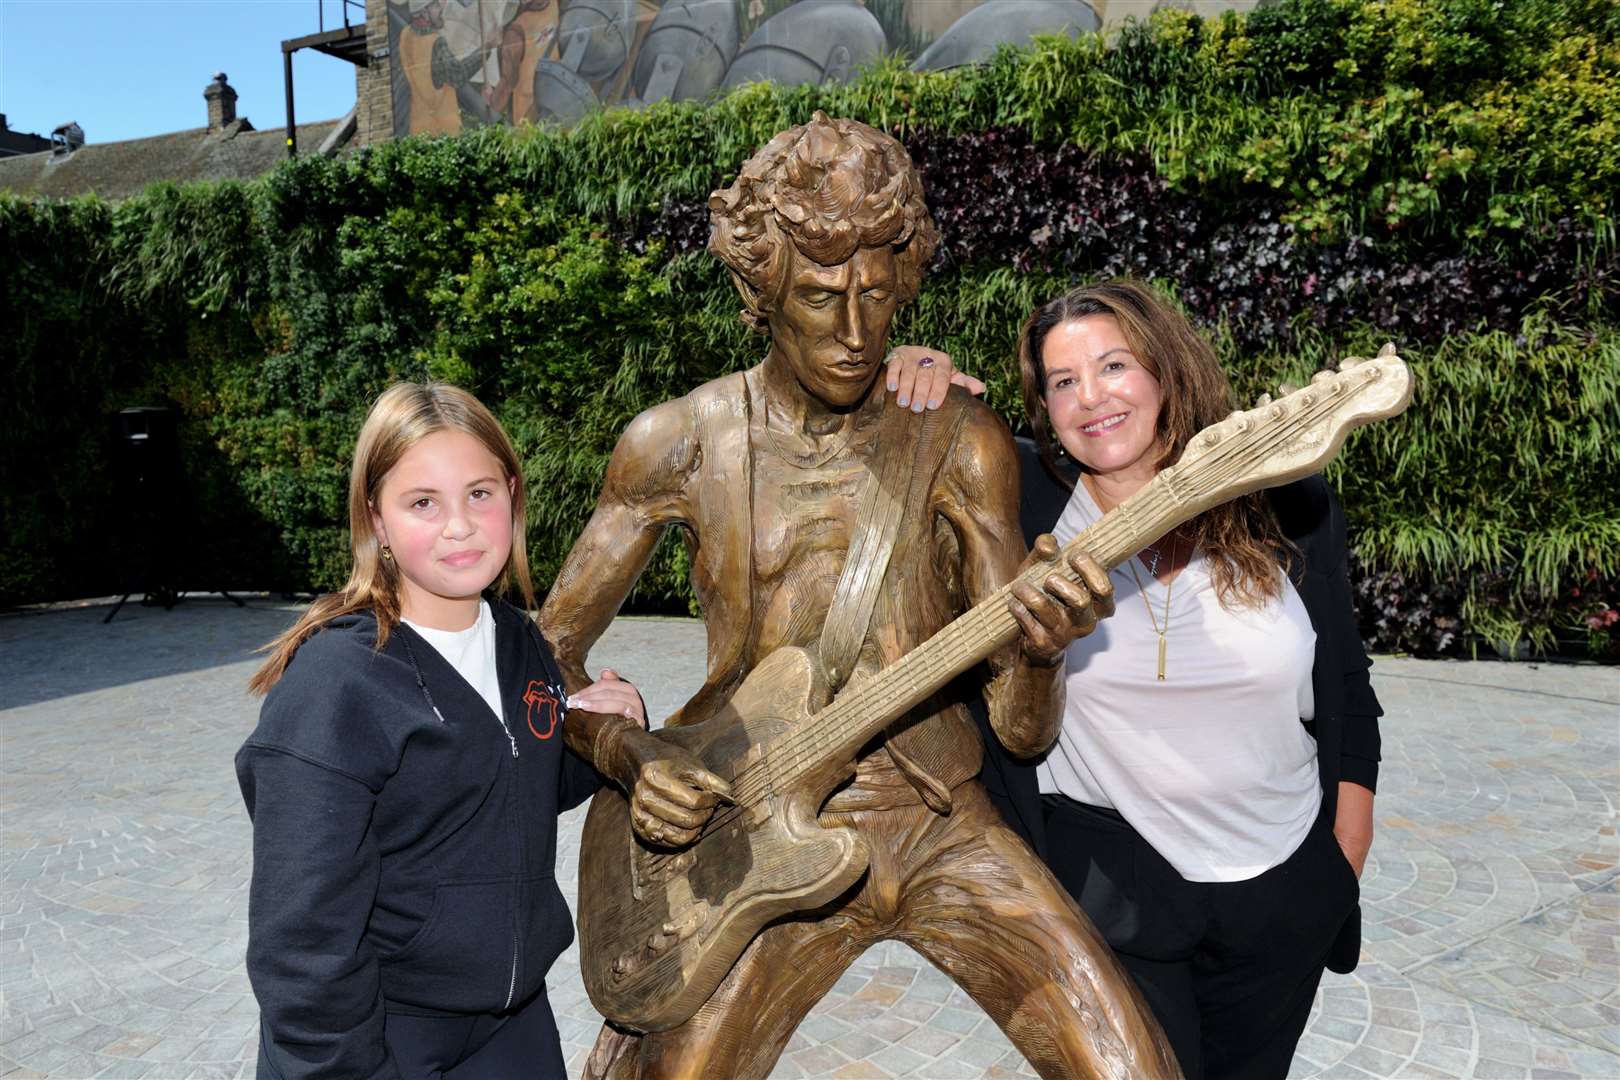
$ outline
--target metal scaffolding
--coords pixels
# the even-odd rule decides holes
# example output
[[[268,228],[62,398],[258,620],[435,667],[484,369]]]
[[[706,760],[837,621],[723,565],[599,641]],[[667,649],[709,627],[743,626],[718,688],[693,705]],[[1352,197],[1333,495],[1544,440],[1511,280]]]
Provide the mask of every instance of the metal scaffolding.
[[[342,16],[342,26],[328,30],[325,26],[325,9],[327,0],[316,0],[318,33],[282,41],[285,96],[286,100],[286,145],[289,158],[297,154],[294,90],[293,54],[302,49],[310,48],[361,67],[369,66],[365,17],[365,4],[360,0],[331,0]],[[359,11],[358,23],[351,20],[351,8]]]

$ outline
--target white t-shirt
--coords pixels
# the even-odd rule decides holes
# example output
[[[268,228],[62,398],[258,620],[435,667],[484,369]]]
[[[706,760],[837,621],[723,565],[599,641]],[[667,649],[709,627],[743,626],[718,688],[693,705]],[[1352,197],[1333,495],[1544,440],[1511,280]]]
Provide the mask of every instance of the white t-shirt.
[[[496,717],[504,722],[499,686],[496,657],[496,628],[493,614],[487,601],[481,601],[478,615],[473,625],[461,631],[450,631],[428,627],[407,619],[402,619],[430,644],[486,702]]]
[[[1165,626],[1166,588],[1137,561],[1135,578],[1126,563],[1111,572],[1117,612],[1066,651],[1066,707],[1058,741],[1036,769],[1040,791],[1116,809],[1186,880],[1200,882],[1245,881],[1283,862],[1300,844],[1321,809],[1316,743],[1300,722],[1315,716],[1312,686],[1315,634],[1295,587],[1283,576],[1282,596],[1262,607],[1227,611],[1217,600],[1201,550],[1172,582],[1167,634],[1166,679],[1158,682],[1158,642],[1137,579],[1160,626]],[[1082,482],[1053,531],[1064,544],[1102,515]]]

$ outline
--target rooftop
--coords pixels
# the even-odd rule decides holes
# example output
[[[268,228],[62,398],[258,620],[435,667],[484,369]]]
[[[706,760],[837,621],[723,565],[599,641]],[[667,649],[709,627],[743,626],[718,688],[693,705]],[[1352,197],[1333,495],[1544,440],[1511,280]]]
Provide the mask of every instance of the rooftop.
[[[27,195],[64,198],[93,192],[109,199],[124,199],[159,181],[248,180],[267,173],[286,157],[285,132],[282,128],[259,132],[244,120],[234,120],[218,131],[205,127],[131,140],[87,144],[63,156],[49,151],[0,158],[0,189]],[[329,120],[297,125],[297,141],[301,151],[319,146],[345,121]]]

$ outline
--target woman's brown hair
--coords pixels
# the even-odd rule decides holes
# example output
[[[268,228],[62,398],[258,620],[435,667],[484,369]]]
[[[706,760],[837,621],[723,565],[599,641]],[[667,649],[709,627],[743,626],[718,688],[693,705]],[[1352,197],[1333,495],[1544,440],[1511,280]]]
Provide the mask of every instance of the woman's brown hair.
[[[503,595],[515,587],[529,611],[536,607],[525,544],[525,494],[519,459],[503,428],[485,406],[466,391],[446,383],[398,383],[382,393],[371,408],[359,434],[351,466],[348,504],[352,561],[349,579],[339,591],[318,597],[292,627],[262,648],[271,655],[249,681],[250,692],[264,694],[279,680],[299,647],[332,619],[364,610],[373,612],[377,621],[376,648],[382,649],[401,616],[398,564],[383,558],[373,522],[374,500],[387,474],[410,449],[427,436],[443,431],[458,431],[473,437],[499,461],[508,480],[514,480],[512,499],[513,534],[510,552],[497,583]]]
[[[1043,356],[1046,339],[1053,329],[1069,321],[1097,315],[1114,317],[1133,354],[1158,381],[1162,398],[1156,429],[1163,450],[1154,471],[1176,462],[1196,432],[1225,418],[1233,408],[1230,387],[1211,346],[1186,317],[1146,285],[1125,278],[1074,289],[1036,309],[1026,321],[1018,338],[1021,385],[1026,415],[1042,461],[1050,474],[1066,487],[1074,486],[1056,461],[1063,450],[1052,429],[1045,402],[1046,377]],[[1290,550],[1263,491],[1208,509],[1178,531],[1206,552],[1217,597],[1224,606],[1258,606],[1280,595],[1279,555]]]

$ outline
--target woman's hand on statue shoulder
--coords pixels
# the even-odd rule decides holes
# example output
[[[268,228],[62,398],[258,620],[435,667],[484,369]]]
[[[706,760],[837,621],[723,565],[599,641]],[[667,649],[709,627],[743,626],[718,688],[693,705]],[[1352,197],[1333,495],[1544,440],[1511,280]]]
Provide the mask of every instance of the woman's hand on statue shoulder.
[[[950,355],[940,350],[913,345],[902,345],[894,348],[886,358],[886,389],[895,395],[895,405],[920,413],[924,408],[937,409],[943,403],[950,385],[959,385],[975,396],[982,396],[987,386],[980,380],[957,370]]]

